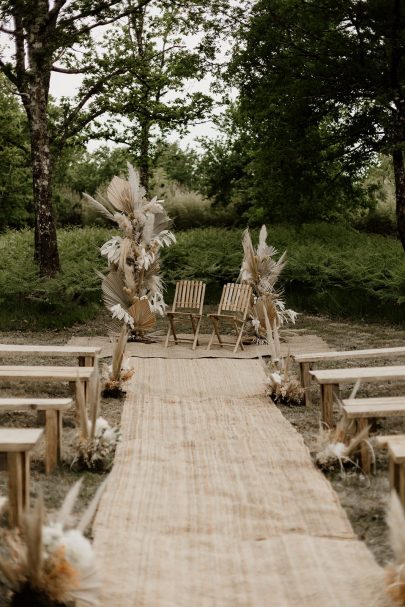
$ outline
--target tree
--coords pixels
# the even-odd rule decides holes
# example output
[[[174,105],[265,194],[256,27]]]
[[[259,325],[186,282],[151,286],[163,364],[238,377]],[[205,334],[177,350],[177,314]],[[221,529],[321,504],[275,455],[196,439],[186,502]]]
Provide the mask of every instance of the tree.
[[[92,99],[107,89],[116,75],[116,66],[110,71],[105,61],[103,71],[93,75],[90,88],[86,77],[73,105],[65,105],[62,119],[52,125],[48,110],[50,81],[52,72],[79,74],[89,70],[88,61],[89,55],[84,52],[82,60],[74,48],[91,49],[93,45],[91,33],[95,28],[113,23],[148,4],[152,0],[139,0],[135,7],[123,1],[87,0],[54,0],[51,6],[49,0],[0,0],[0,30],[14,42],[14,54],[12,60],[0,56],[0,69],[18,91],[27,116],[30,136],[33,183],[33,196],[36,215],[35,230],[35,249],[41,275],[54,276],[59,270],[59,259],[52,203],[52,164],[51,147],[60,151],[69,139],[81,132],[86,125],[105,112],[105,108],[98,103],[92,104]]]
[[[201,79],[207,68],[205,54],[200,46],[200,50],[188,48],[186,44],[186,37],[197,27],[201,27],[201,15],[190,17],[190,10],[200,4],[196,2],[185,2],[180,5],[172,2],[160,2],[142,6],[130,14],[125,28],[118,27],[108,41],[105,54],[109,62],[116,65],[120,75],[117,79],[116,84],[108,93],[112,114],[122,114],[127,120],[127,125],[120,129],[113,137],[116,142],[127,144],[136,158],[140,171],[142,185],[148,190],[151,168],[154,152],[152,145],[152,139],[158,135],[162,136],[172,130],[184,129],[190,122],[204,119],[211,106],[211,98],[207,95],[197,92],[190,93],[185,90],[185,84],[192,79]],[[128,2],[137,8],[137,0]]]
[[[1,168],[0,175],[0,230],[10,227],[16,228],[32,224],[33,219],[32,206],[32,194],[29,185],[29,147],[27,127],[24,111],[15,98],[13,92],[4,77],[0,73],[0,164]]]
[[[405,130],[405,102],[404,95],[405,73],[405,15],[400,0],[305,0],[258,0],[239,32],[241,42],[235,52],[229,76],[241,89],[241,109],[252,135],[255,152],[255,176],[259,184],[267,172],[267,181],[280,184],[279,197],[296,192],[297,199],[321,202],[324,195],[331,204],[336,183],[341,186],[341,209],[359,193],[356,182],[365,174],[365,169],[381,150],[391,154],[395,173],[398,234],[405,249],[405,179],[403,153]],[[306,212],[311,212],[311,205],[307,203]]]

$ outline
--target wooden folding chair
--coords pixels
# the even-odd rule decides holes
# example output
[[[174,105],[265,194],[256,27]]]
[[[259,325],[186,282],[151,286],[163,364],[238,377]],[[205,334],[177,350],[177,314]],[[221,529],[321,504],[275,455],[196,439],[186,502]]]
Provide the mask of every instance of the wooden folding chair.
[[[224,341],[221,337],[219,330],[219,320],[233,324],[236,330],[237,338],[234,350],[236,352],[239,346],[244,350],[242,339],[243,332],[248,312],[251,305],[252,295],[252,290],[250,286],[246,284],[241,284],[229,283],[224,286],[217,314],[208,314],[213,326],[213,331],[207,349],[210,349],[216,334],[220,346],[227,345],[234,345]]]
[[[194,351],[198,343],[198,337],[201,321],[205,294],[206,284],[201,281],[190,281],[184,280],[176,283],[176,287],[172,310],[167,313],[169,321],[169,327],[164,347],[168,348],[171,332],[176,344],[180,341],[190,341],[187,339],[179,338],[176,333],[174,319],[181,317],[189,317],[191,321],[194,336],[192,348]],[[180,307],[181,311],[178,310]]]

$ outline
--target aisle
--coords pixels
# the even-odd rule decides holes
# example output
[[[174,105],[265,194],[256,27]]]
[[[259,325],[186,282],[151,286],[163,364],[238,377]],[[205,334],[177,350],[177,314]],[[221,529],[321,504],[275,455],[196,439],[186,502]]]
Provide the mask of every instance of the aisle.
[[[357,540],[330,484],[313,466],[301,437],[274,406],[264,396],[264,374],[257,361],[228,359],[136,359],[136,372],[125,402],[122,418],[122,438],[111,475],[95,521],[95,547],[100,558],[103,575],[103,607],[329,607],[365,607],[386,605],[382,594],[383,574],[364,544]]]

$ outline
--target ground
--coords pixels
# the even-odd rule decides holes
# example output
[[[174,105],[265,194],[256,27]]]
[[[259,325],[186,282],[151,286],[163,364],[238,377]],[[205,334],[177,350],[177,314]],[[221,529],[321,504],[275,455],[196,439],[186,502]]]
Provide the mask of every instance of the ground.
[[[391,556],[384,517],[388,492],[387,455],[381,451],[376,454],[377,461],[376,473],[367,477],[355,470],[348,470],[343,474],[338,470],[328,473],[328,477],[337,493],[357,534],[364,540],[380,564],[385,564]],[[370,324],[363,322],[337,321],[324,317],[301,314],[295,330],[322,336],[332,349],[357,349],[369,347],[382,347],[403,345],[405,340],[405,329],[384,324]],[[44,473],[44,466],[40,451],[34,456],[32,467],[32,487],[33,497],[43,492],[47,510],[52,511],[58,507],[71,484],[84,474],[71,468],[71,462],[74,451],[74,415],[64,415],[64,464],[48,478]],[[39,332],[22,331],[4,332],[0,334],[0,342],[7,343],[65,344],[73,335],[106,335],[111,321],[103,311],[94,321],[61,331]],[[313,451],[319,428],[319,398],[315,385],[313,391],[313,403],[309,408],[280,406],[281,411],[303,436],[308,448]],[[84,508],[105,476],[101,473],[86,472],[78,510]],[[114,425],[119,424],[122,406],[121,399],[102,399],[102,415]],[[0,426],[36,425],[36,414],[24,413],[16,414],[0,414]],[[358,395],[401,394],[401,384],[392,384],[388,389],[386,384],[370,384],[366,389],[361,388]],[[2,385],[2,395],[20,396],[31,394],[34,387],[31,383],[16,385],[10,383]],[[378,433],[405,432],[405,421],[391,418],[378,423]],[[41,384],[41,395],[65,396],[68,391],[67,387]],[[0,494],[5,491],[6,473],[0,467]],[[160,320],[156,329],[161,332],[166,330],[166,321]],[[41,364],[50,360],[37,358],[34,363]],[[402,363],[400,358],[396,360],[391,359],[387,364]],[[22,357],[14,360],[16,364],[26,362]],[[208,332],[208,325],[203,323],[202,332]],[[2,603],[0,586],[0,607],[7,603]],[[54,364],[62,364],[60,359],[56,359]],[[356,366],[363,363],[356,361],[351,363]],[[0,360],[0,364],[5,364],[5,360]],[[363,361],[364,366],[371,361]]]

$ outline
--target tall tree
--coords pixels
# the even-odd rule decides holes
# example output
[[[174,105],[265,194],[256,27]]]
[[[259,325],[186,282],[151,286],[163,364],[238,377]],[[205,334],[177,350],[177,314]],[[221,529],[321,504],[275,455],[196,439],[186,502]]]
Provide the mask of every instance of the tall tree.
[[[126,70],[122,70],[115,87],[109,91],[109,101],[112,114],[120,113],[125,117],[127,126],[119,129],[114,138],[118,142],[127,144],[136,157],[143,186],[148,189],[153,152],[152,141],[173,130],[180,130],[192,122],[204,119],[211,106],[211,97],[198,91],[187,92],[187,85],[193,80],[201,80],[207,69],[206,54],[199,43],[192,48],[189,35],[203,26],[202,13],[190,15],[191,10],[200,7],[200,2],[155,2],[139,7],[139,0],[128,0],[136,9],[129,15],[127,23],[123,28],[119,27],[109,39],[105,54],[109,62],[116,65],[118,70],[125,64]],[[206,4],[205,14],[209,11],[210,3]]]
[[[231,71],[233,81],[239,85],[241,93],[241,109],[251,130],[260,166],[272,173],[272,178],[290,189],[296,188],[297,198],[308,186],[308,194],[316,192],[317,183],[323,181],[331,187],[339,180],[346,182],[350,200],[350,184],[362,175],[364,168],[380,150],[391,154],[395,173],[398,234],[405,249],[405,183],[404,160],[405,116],[405,11],[401,0],[271,0],[258,0],[240,32],[242,44],[237,47]]]
[[[85,0],[0,0],[0,31],[9,37],[15,47],[13,57],[0,56],[0,69],[16,88],[23,104],[27,116],[30,136],[33,183],[33,196],[36,214],[35,233],[35,249],[41,275],[54,276],[59,270],[59,259],[52,203],[52,167],[51,146],[60,149],[72,137],[98,116],[104,113],[105,108],[97,104],[91,105],[92,98],[107,89],[116,73],[116,65],[111,72],[105,62],[103,72],[93,77],[90,88],[85,78],[76,103],[70,106],[65,105],[63,119],[53,128],[48,110],[51,73],[81,74],[88,70],[88,56],[84,52],[82,61],[75,49],[83,50],[92,47],[91,32],[97,28],[110,24],[132,13],[136,9],[125,1]],[[152,0],[138,0],[137,11]]]

